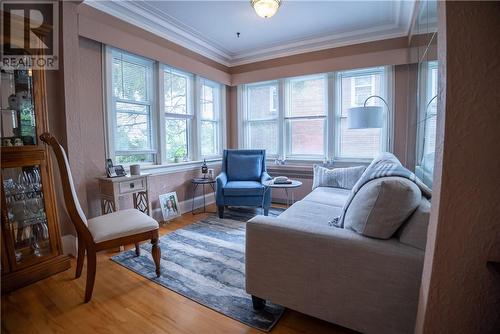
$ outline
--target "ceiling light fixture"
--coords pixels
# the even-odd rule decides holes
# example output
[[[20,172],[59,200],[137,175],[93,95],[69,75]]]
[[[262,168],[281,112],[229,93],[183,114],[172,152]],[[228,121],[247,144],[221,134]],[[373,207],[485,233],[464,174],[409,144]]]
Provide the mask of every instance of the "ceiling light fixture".
[[[263,18],[269,18],[276,14],[280,6],[281,2],[281,0],[251,0],[251,4],[257,14],[258,15]]]

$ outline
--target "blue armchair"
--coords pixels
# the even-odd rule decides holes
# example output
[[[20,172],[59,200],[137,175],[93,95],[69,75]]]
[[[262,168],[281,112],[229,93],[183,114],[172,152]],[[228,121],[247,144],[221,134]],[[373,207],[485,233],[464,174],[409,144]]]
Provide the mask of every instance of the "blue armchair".
[[[225,206],[248,206],[263,207],[265,216],[267,217],[271,201],[271,189],[265,191],[265,187],[261,182],[272,179],[266,171],[266,159],[265,150],[223,150],[222,170],[216,179],[217,183],[216,194],[216,203],[218,210],[219,217],[223,218]]]

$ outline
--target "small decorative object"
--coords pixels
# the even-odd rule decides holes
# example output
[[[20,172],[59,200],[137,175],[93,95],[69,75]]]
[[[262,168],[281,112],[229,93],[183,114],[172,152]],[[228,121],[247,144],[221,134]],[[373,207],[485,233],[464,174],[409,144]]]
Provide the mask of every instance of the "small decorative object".
[[[208,173],[208,167],[206,163],[206,160],[204,159],[201,169],[203,176],[203,178],[206,178],[206,174]]]
[[[159,196],[160,207],[161,207],[163,219],[165,221],[167,221],[180,216],[180,211],[178,205],[178,201],[177,197],[176,192],[172,192],[164,194],[163,194]]]
[[[122,165],[118,165],[114,166],[112,161],[111,159],[107,159],[106,162],[106,169],[107,175],[109,178],[126,176],[127,174],[124,169]]]
[[[140,175],[140,165],[138,164],[133,164],[135,165],[130,165],[130,174],[133,175],[137,176]]]
[[[5,146],[13,146],[11,140],[7,138],[6,138],[2,140],[2,145]]]
[[[21,138],[15,138],[14,141],[14,146],[23,146],[23,142]]]
[[[214,169],[208,169],[208,177],[209,179],[213,179],[214,177]]]

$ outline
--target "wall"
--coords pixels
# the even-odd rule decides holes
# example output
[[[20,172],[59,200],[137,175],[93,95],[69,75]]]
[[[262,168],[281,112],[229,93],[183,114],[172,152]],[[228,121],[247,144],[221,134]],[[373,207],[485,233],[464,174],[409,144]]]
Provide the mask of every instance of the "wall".
[[[500,5],[494,2],[439,2],[439,38],[438,43],[439,77],[438,133],[431,217],[423,272],[416,333],[500,333],[500,225],[497,220],[500,215],[500,175],[500,155],[497,150],[500,137],[500,97],[498,93],[500,73],[500,57],[500,44],[498,33],[500,29]],[[487,261],[492,261],[497,263],[488,265]]]
[[[231,78],[232,85],[276,79],[287,77],[309,74],[378,66],[407,64],[409,55],[407,47],[409,41],[404,37],[371,42],[335,48],[303,54],[278,58],[270,60],[243,65],[230,68]]]

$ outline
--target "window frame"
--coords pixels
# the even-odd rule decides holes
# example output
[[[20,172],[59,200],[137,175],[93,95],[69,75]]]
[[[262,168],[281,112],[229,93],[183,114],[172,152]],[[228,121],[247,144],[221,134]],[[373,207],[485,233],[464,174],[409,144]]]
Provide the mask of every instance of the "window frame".
[[[340,123],[338,117],[341,110],[341,86],[338,75],[346,71],[336,71],[267,81],[244,84],[237,87],[238,133],[238,148],[252,148],[249,143],[248,118],[248,87],[263,85],[275,82],[278,86],[278,131],[279,135],[278,142],[278,154],[267,154],[268,159],[277,159],[289,161],[293,163],[340,162],[349,162],[369,163],[373,158],[352,158],[339,156]],[[326,82],[325,102],[326,114],[320,117],[325,119],[324,132],[324,155],[290,155],[291,137],[285,121],[293,118],[286,115],[289,104],[289,81],[295,79],[320,77],[324,77]],[[349,70],[349,72],[361,74],[382,71],[383,77],[381,96],[387,101],[390,109],[384,108],[384,127],[382,128],[381,151],[393,151],[392,139],[394,135],[393,126],[394,115],[393,92],[393,78],[394,74],[392,66],[379,66],[368,68]],[[315,116],[300,116],[299,118],[315,118]]]
[[[186,164],[194,164],[204,160],[213,161],[222,159],[222,152],[226,145],[226,130],[225,125],[226,115],[226,92],[225,85],[153,60],[107,45],[103,45],[102,61],[103,67],[103,86],[105,117],[105,124],[106,158],[111,158],[115,162],[118,154],[124,151],[115,151],[116,113],[114,108],[115,100],[113,89],[113,54],[120,53],[131,59],[137,59],[149,65],[151,76],[148,81],[147,91],[149,95],[148,104],[150,108],[150,134],[152,149],[132,151],[136,154],[153,154],[153,162],[137,162],[147,168],[171,167]],[[214,87],[214,111],[217,118],[213,121],[216,125],[217,155],[201,156],[201,132],[199,131],[201,122],[201,95],[202,83]],[[187,120],[187,140],[188,162],[168,162],[165,137],[165,126],[168,118]],[[188,113],[184,114],[167,112],[165,106],[164,77],[166,71],[186,77],[188,85],[186,98]],[[132,163],[123,165],[128,167]]]
[[[392,67],[388,66],[378,67],[374,67],[361,69],[347,70],[335,72],[336,89],[335,100],[335,113],[334,117],[335,129],[335,136],[334,140],[335,146],[334,161],[359,162],[369,162],[373,158],[349,157],[340,155],[341,149],[341,132],[342,92],[342,82],[343,74],[347,74],[350,77],[363,76],[381,73],[381,91],[379,95],[387,101],[389,110],[381,100],[374,98],[376,105],[382,106],[384,111],[383,120],[383,126],[381,130],[380,148],[380,152],[388,151],[393,152],[392,142],[393,134],[393,119],[394,107],[392,95],[393,89],[392,85],[393,79]],[[372,76],[372,86],[371,95],[375,95],[374,84],[375,80]],[[352,100],[355,101],[355,95],[351,101],[351,107],[360,106],[354,102],[353,106]],[[355,91],[351,88],[351,97]]]
[[[419,71],[425,73],[424,75],[419,74],[419,81],[418,90],[424,94],[419,94],[417,123],[416,146],[416,159],[415,163],[416,167],[420,167],[429,173],[434,170],[427,170],[423,163],[425,156],[426,129],[428,120],[432,117],[437,117],[437,105],[438,83],[437,72],[436,75],[436,81],[433,82],[432,74],[434,70],[438,72],[438,61],[432,61],[419,64],[420,68]],[[432,103],[436,105],[436,109],[434,112],[431,107]],[[433,184],[426,184],[431,188]],[[430,105],[429,103],[428,102],[433,99]]]
[[[105,101],[108,112],[105,121],[108,132],[106,139],[107,143],[107,150],[108,156],[112,156],[115,162],[116,156],[123,155],[128,155],[153,154],[153,161],[142,162],[143,165],[151,165],[155,163],[158,157],[158,151],[156,130],[154,126],[157,119],[155,101],[156,95],[153,88],[155,77],[154,72],[154,62],[146,58],[139,56],[114,48],[107,48],[104,55],[111,62],[105,72],[107,78],[105,87],[106,91],[105,97]],[[117,124],[117,112],[116,107],[117,103],[124,103],[138,105],[148,106],[149,110],[149,127],[150,131],[149,135],[151,145],[151,149],[135,150],[117,150],[115,145]],[[112,72],[113,62],[117,53],[121,54],[121,60],[134,64],[145,66],[150,69],[146,73],[146,81],[147,101],[138,101],[119,98],[115,97],[113,90],[113,79]]]
[[[283,117],[284,121],[284,130],[285,134],[284,141],[284,155],[291,160],[323,160],[327,155],[328,121],[327,123],[328,113],[328,78],[326,73],[318,74],[295,77],[285,79],[284,83],[285,87],[285,104],[284,106],[285,112]],[[324,80],[325,84],[323,93],[325,98],[323,101],[324,115],[294,116],[292,113],[292,97],[291,86],[293,82],[312,80],[316,79],[320,79]],[[294,120],[317,120],[319,119],[323,120],[324,125],[323,146],[323,154],[293,154],[292,149],[293,136],[291,127]]]
[[[243,110],[239,129],[244,129],[243,131],[239,131],[240,135],[240,143],[244,143],[244,147],[250,147],[250,135],[249,130],[250,124],[276,122],[278,128],[277,153],[270,153],[266,152],[266,157],[269,159],[276,159],[280,157],[281,148],[283,144],[282,135],[280,128],[280,123],[283,117],[282,113],[282,105],[279,92],[281,88],[279,81],[273,80],[244,85],[244,92],[239,85],[238,90],[238,95],[240,95],[239,101],[239,106],[245,106],[242,108],[238,107],[238,110]],[[269,87],[270,97],[271,95],[271,87],[275,85],[278,96],[277,117],[249,119],[248,93],[248,89],[254,87],[265,87]],[[277,110],[269,108],[271,112]],[[271,101],[269,104],[271,108]]]
[[[195,140],[193,140],[195,129],[193,129],[193,124],[195,121],[195,102],[192,98],[195,88],[195,77],[192,73],[185,72],[164,64],[160,64],[159,66],[161,70],[161,81],[163,85],[161,88],[160,94],[163,98],[161,107],[160,108],[161,115],[163,119],[163,123],[162,127],[164,132],[167,119],[184,120],[187,122],[186,129],[186,142],[187,156],[186,154],[187,161],[191,161],[195,160],[196,156]],[[165,74],[165,73],[169,72],[175,75],[185,78],[187,83],[186,92],[186,114],[179,113],[167,112],[165,106],[165,88],[164,86]],[[165,142],[163,142],[164,148],[163,146],[161,164],[171,164],[172,162],[168,161],[168,155]],[[161,138],[165,138],[165,132]]]
[[[199,131],[197,131],[200,138],[198,142],[199,142],[199,149],[198,156],[202,159],[214,159],[222,156],[222,152],[224,144],[224,139],[222,126],[224,118],[223,115],[222,101],[224,96],[223,92],[222,85],[214,81],[204,78],[200,78],[199,83],[199,98],[198,98],[200,109],[197,119],[197,124]],[[216,155],[202,155],[201,130],[201,122],[210,122],[216,125]],[[214,119],[212,120],[202,118],[202,114],[201,109],[203,94],[203,86],[207,86],[212,88],[214,90],[213,95]]]

